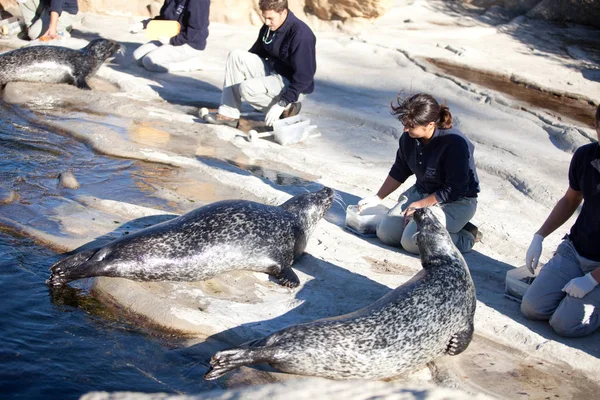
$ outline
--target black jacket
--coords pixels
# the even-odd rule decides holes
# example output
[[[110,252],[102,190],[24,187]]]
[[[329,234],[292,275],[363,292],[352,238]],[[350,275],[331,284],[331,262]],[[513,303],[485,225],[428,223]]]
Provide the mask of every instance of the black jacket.
[[[416,177],[416,187],[422,193],[435,193],[439,203],[447,203],[455,201],[463,197],[476,197],[479,190],[479,183],[473,155],[474,146],[458,129],[436,129],[430,141],[425,146],[417,139],[411,138],[406,131],[400,137],[396,160],[389,173],[391,177],[402,183],[413,173]]]
[[[77,14],[79,10],[77,0],[45,0],[44,4],[50,9],[50,12],[54,11],[61,15],[63,11],[65,11],[71,14]]]
[[[275,31],[270,31],[266,24],[261,27],[258,38],[249,51],[271,62],[273,66],[274,71],[290,81],[290,85],[282,91],[281,98],[289,103],[297,101],[300,93],[308,94],[314,91],[314,76],[316,72],[316,56],[315,51],[316,37],[308,26],[288,10],[288,15],[282,26]]]

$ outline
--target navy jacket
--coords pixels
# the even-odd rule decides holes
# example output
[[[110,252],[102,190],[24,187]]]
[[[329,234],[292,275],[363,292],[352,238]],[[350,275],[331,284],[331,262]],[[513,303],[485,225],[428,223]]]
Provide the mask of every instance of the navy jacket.
[[[579,215],[571,228],[569,236],[578,253],[585,258],[596,261],[600,261],[600,145],[596,142],[582,146],[576,150],[571,161],[569,171],[569,186],[576,191],[582,192],[584,201]]]
[[[275,31],[270,31],[266,24],[261,27],[258,38],[249,51],[271,62],[275,72],[286,78],[291,83],[281,92],[281,98],[289,103],[297,101],[300,93],[308,94],[314,91],[314,76],[316,72],[316,56],[315,51],[316,37],[308,26],[288,10],[288,15],[282,26]]]
[[[50,12],[54,11],[61,15],[63,11],[65,11],[71,14],[77,14],[79,10],[77,0],[45,0],[44,4],[50,9]]]
[[[154,19],[161,20],[175,20],[179,22],[181,26],[181,30],[179,34],[170,39],[170,44],[176,46],[187,44],[197,50],[205,50],[208,35],[210,0],[166,0],[163,5],[160,11],[160,15]]]
[[[439,203],[447,203],[455,201],[463,197],[476,197],[480,189],[473,156],[474,148],[473,144],[457,129],[437,129],[428,144],[424,145],[417,139],[412,139],[406,131],[400,138],[395,162],[388,175],[401,183],[414,173],[416,177],[416,187],[420,192],[430,194],[434,192]]]

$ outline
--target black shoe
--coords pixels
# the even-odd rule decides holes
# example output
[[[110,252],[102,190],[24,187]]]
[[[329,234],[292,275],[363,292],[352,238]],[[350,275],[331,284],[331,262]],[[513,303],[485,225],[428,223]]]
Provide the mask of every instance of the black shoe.
[[[467,222],[463,228],[461,229],[465,230],[470,233],[474,236],[475,240],[474,242],[476,243],[481,241],[483,237],[483,234],[479,231],[478,227],[471,223],[472,222]]]
[[[288,118],[296,115],[300,112],[301,108],[302,107],[301,102],[290,103],[289,107],[284,110],[280,118],[281,119]]]
[[[210,113],[205,115],[203,119],[209,124],[222,125],[231,126],[229,127],[237,128],[239,121],[239,119],[221,119],[217,117],[220,114],[210,114]]]

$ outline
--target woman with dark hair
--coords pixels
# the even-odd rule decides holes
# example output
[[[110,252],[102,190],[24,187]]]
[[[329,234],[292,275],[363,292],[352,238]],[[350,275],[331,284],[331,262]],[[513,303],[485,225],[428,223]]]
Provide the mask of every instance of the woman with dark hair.
[[[437,217],[446,227],[459,251],[466,252],[471,250],[479,235],[477,228],[468,221],[474,216],[477,206],[477,194],[480,189],[473,156],[474,146],[458,129],[452,128],[452,116],[448,107],[440,104],[429,94],[415,94],[404,100],[398,97],[396,106],[392,105],[392,112],[404,126],[404,132],[400,138],[396,159],[387,177],[376,195],[365,198],[358,203],[359,209],[375,206],[399,187],[411,175],[416,175],[416,183],[401,195],[398,202],[381,221],[377,228],[377,236],[385,244],[402,247],[410,253],[419,254],[415,241],[416,225],[411,216],[416,208],[431,207]]]

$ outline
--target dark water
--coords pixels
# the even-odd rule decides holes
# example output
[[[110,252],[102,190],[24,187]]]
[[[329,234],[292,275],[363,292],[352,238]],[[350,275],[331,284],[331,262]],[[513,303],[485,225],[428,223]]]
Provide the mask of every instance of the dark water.
[[[48,267],[62,256],[25,238],[14,236],[0,226],[0,384],[1,398],[50,398],[71,399],[93,390],[112,391],[122,390],[146,392],[197,393],[214,387],[201,379],[206,368],[205,359],[182,347],[178,338],[132,326],[96,300],[84,285],[76,292],[51,294],[44,282],[49,276]],[[20,194],[20,201],[0,207],[0,216],[58,235],[57,223],[50,218],[53,209],[73,197],[76,191],[57,188],[57,173],[67,170],[73,171],[82,186],[76,194],[99,195],[107,199],[125,199],[138,205],[168,207],[163,201],[152,197],[141,185],[146,169],[135,162],[96,155],[84,145],[66,136],[30,124],[23,117],[28,112],[0,104],[0,186],[6,190],[14,190]]]

